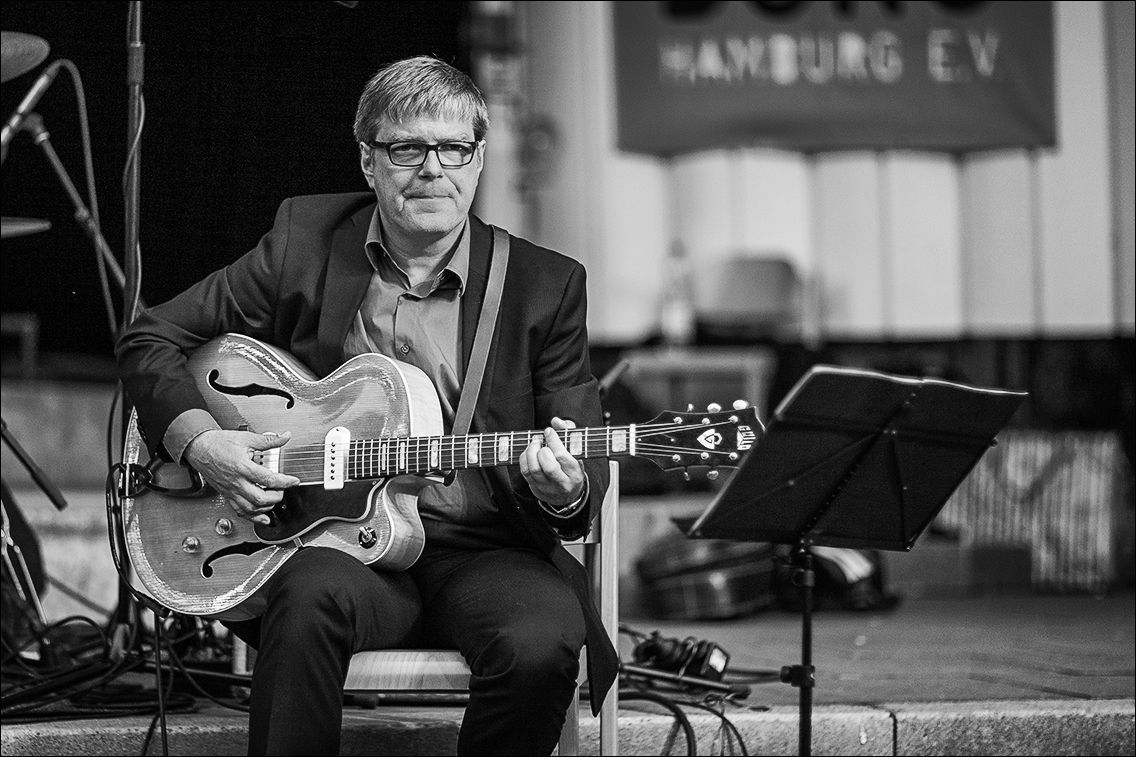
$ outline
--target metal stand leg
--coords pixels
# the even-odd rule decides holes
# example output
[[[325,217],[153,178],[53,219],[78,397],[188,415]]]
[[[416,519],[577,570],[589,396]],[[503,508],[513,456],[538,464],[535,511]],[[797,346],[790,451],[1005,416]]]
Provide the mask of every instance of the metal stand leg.
[[[815,573],[813,567],[813,557],[808,540],[804,540],[794,549],[793,562],[793,583],[798,587],[802,603],[802,637],[801,660],[800,665],[786,666],[781,669],[781,680],[799,689],[799,755],[806,756],[811,754],[811,721],[813,690],[815,683],[815,671],[812,661],[812,594],[815,583]]]

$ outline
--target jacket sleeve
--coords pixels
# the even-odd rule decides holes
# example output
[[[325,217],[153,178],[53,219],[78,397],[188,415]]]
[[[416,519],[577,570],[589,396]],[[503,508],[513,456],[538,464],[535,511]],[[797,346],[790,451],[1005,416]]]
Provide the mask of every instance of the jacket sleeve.
[[[193,409],[209,410],[186,366],[188,353],[211,339],[225,333],[241,333],[255,338],[268,339],[272,333],[278,285],[288,241],[291,201],[285,201],[278,210],[274,225],[255,248],[230,265],[213,273],[165,303],[149,308],[138,315],[116,342],[117,370],[130,400],[137,409],[140,429],[151,455],[157,454],[167,427],[183,412]]]
[[[586,323],[587,312],[586,273],[582,265],[576,264],[571,272],[550,331],[536,358],[533,373],[535,419],[539,428],[549,425],[553,417],[571,419],[579,427],[601,427],[603,422],[597,381],[591,372]],[[598,514],[608,486],[608,465],[606,459],[590,459],[583,461],[589,483],[589,501],[571,518],[556,517],[541,508],[525,484],[518,495],[530,502],[562,539],[571,540],[585,536],[592,518]]]

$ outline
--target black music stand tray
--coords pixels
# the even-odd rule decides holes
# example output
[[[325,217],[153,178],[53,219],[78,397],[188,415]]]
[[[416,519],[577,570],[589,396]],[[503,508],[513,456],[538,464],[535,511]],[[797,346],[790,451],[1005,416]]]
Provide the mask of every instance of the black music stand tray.
[[[749,452],[729,482],[699,517],[674,520],[689,537],[793,544],[793,579],[802,599],[802,663],[782,668],[781,679],[800,690],[800,755],[811,754],[812,690],[815,684],[812,650],[812,545],[908,551],[1022,403],[1025,393],[973,387],[941,380],[903,377],[871,371],[820,365],[809,370],[778,406],[759,443]]]

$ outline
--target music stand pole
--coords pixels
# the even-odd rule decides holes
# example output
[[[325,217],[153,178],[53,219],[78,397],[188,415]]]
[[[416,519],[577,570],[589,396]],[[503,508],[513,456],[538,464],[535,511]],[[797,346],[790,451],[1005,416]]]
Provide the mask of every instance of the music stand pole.
[[[811,754],[811,722],[813,691],[815,684],[815,671],[812,661],[812,616],[813,588],[815,584],[815,573],[813,567],[813,556],[808,538],[803,538],[794,550],[792,581],[798,587],[802,605],[801,664],[781,667],[780,680],[799,689],[799,755],[806,756]]]

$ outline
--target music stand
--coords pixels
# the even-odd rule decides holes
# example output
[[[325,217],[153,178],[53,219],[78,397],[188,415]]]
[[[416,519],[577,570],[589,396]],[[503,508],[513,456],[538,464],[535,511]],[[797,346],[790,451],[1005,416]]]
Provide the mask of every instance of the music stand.
[[[812,650],[812,545],[908,551],[1022,403],[1026,393],[974,387],[941,380],[904,377],[872,371],[821,365],[811,368],[779,405],[758,444],[749,452],[730,481],[699,517],[673,519],[688,537],[793,544],[793,579],[802,599],[802,663],[781,669],[781,680],[800,689],[800,755],[811,754],[812,690],[815,684]]]

